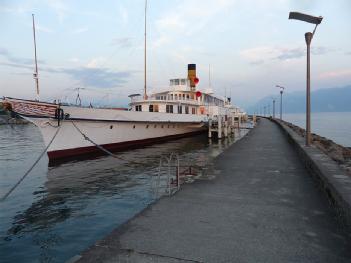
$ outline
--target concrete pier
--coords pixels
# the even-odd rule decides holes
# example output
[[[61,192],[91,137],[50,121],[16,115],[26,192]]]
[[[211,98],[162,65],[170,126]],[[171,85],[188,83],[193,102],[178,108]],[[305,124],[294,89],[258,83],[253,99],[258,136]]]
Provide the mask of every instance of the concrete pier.
[[[257,127],[241,140],[230,147],[217,158],[215,163],[216,179],[209,181],[199,181],[183,187],[181,191],[171,198],[163,198],[117,229],[75,259],[79,262],[350,262],[351,254],[351,232],[340,225],[335,212],[329,205],[327,197],[319,190],[294,148],[278,125],[262,118]]]

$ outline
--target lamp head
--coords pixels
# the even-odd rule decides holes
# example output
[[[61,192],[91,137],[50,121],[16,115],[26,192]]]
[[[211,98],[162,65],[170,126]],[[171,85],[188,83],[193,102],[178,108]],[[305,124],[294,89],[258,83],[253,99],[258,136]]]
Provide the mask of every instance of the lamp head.
[[[304,14],[299,12],[290,12],[289,15],[289,19],[293,19],[303,21],[309,23],[311,23],[317,25],[321,23],[323,19],[323,17],[321,16],[318,17],[309,15],[308,14]]]

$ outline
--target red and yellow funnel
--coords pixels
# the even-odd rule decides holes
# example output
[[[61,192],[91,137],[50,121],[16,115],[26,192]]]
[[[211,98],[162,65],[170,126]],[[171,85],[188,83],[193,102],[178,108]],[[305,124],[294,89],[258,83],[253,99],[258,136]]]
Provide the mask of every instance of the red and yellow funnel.
[[[188,64],[188,77],[190,85],[191,88],[195,90],[196,85],[198,84],[199,80],[196,75],[196,64]]]

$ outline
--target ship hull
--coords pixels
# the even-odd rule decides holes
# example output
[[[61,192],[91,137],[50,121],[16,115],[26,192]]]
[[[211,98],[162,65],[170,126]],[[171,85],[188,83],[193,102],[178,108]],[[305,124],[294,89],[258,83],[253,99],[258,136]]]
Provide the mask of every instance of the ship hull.
[[[173,135],[135,140],[122,142],[105,144],[101,145],[104,149],[109,151],[114,152],[132,149],[137,148],[144,146],[153,144],[160,143],[167,141],[196,135],[206,132],[207,131],[202,129],[195,131]],[[85,147],[81,147],[68,149],[48,151],[47,153],[50,160],[54,162],[54,161],[58,161],[68,159],[73,159],[77,157],[85,157],[96,156],[106,154],[96,146],[87,146]]]
[[[206,131],[206,124],[207,116],[147,112],[138,112],[110,109],[104,109],[64,106],[33,101],[28,101],[16,99],[6,99],[11,105],[11,110],[36,125],[39,129],[41,133],[47,149],[47,153],[50,161],[100,154],[104,152],[95,145],[98,145],[110,151],[114,151],[123,150],[150,144],[197,134]],[[58,109],[62,110],[62,114],[55,113]]]
[[[145,145],[162,142],[167,140],[180,138],[201,133],[207,131],[203,124],[189,123],[184,123],[140,122],[135,122],[131,121],[127,122],[110,121],[64,120],[60,122],[60,130],[46,152],[50,160],[64,159],[90,155],[103,154],[102,150],[92,143],[93,142],[110,151],[117,151],[129,149]],[[57,121],[48,119],[38,118],[27,118],[39,128],[42,134],[46,145],[48,145],[56,132],[57,126]]]

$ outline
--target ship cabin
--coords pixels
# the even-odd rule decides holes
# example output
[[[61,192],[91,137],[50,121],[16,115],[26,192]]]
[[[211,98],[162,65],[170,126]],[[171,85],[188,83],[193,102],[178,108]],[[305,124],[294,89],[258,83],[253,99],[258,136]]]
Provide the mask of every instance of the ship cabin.
[[[169,89],[166,91],[155,93],[144,99],[141,94],[135,94],[129,95],[131,101],[129,105],[131,111],[156,112],[179,114],[190,114],[207,115],[209,112],[209,106],[224,107],[226,103],[224,99],[218,98],[211,93],[207,93],[198,91],[194,88],[190,87],[188,78],[180,78],[178,79],[171,79],[170,82]]]

